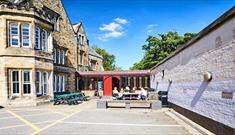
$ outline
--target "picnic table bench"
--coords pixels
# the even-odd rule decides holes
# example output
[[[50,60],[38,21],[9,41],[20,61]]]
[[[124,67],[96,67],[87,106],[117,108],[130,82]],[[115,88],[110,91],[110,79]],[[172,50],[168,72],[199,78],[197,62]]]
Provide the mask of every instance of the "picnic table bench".
[[[84,93],[78,92],[73,92],[75,93],[63,94],[59,94],[55,95],[53,100],[52,100],[54,103],[54,105],[63,104],[67,104],[71,105],[73,104],[75,105],[81,103],[82,101],[86,101],[89,100],[89,96],[85,96]]]
[[[135,93],[125,92],[123,94],[123,99],[126,100],[137,100],[139,95],[139,93]]]
[[[142,107],[143,104],[147,104],[149,105],[148,108],[155,109],[160,109],[161,107],[161,102],[158,100],[98,100],[97,103],[97,108],[101,109],[105,109],[112,106],[108,105],[111,103],[121,104],[125,104],[125,108],[128,109],[129,109],[131,108],[131,104],[138,104],[137,107],[139,104],[139,107]]]

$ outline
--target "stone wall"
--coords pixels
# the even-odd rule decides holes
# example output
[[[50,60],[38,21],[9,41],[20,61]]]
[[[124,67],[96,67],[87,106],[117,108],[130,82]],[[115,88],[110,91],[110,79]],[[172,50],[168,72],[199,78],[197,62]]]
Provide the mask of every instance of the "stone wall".
[[[16,9],[10,9],[6,8],[1,8],[0,11],[9,12],[9,14],[4,15],[0,15],[0,64],[0,105],[6,106],[14,104],[18,106],[25,105],[36,105],[35,76],[37,70],[44,71],[48,71],[52,76],[53,70],[53,65],[52,44],[51,35],[49,35],[48,48],[48,52],[38,51],[34,49],[35,44],[34,43],[34,28],[36,24],[50,31],[53,29],[51,25],[40,20],[35,19],[32,15],[33,15],[33,11],[29,11]],[[32,75],[31,82],[31,95],[26,95],[22,94],[22,90],[20,96],[13,100],[8,100],[12,98],[11,92],[10,77],[9,69],[13,69],[26,70],[24,69],[30,70]],[[30,41],[29,48],[17,47],[9,47],[8,40],[9,36],[8,29],[8,22],[28,23],[30,27]],[[53,89],[52,80],[53,80],[51,76],[49,76],[49,93],[51,97],[53,94]],[[10,15],[11,11],[15,15]]]
[[[64,8],[62,3],[61,0],[41,0],[43,1],[42,3],[46,6],[52,10],[56,12],[61,16],[60,22],[59,26],[60,24],[59,32],[54,32],[53,35],[53,42],[54,46],[55,44],[62,47],[68,48],[67,63],[67,65],[65,66],[76,68],[77,64],[77,46],[74,31],[72,27],[71,23]]]
[[[66,64],[65,66],[71,68],[66,71],[69,77],[67,78],[68,80],[65,87],[69,89],[71,91],[75,91],[75,74],[77,66],[78,53],[76,40],[74,31],[70,21],[65,10],[61,1],[62,0],[42,0],[43,5],[47,6],[47,7],[56,12],[61,16],[59,24],[59,32],[53,32],[52,37],[53,35],[53,45],[56,46],[67,48],[68,50],[66,57]],[[60,71],[55,69],[56,72],[60,72]]]
[[[229,127],[235,128],[235,35],[235,18],[230,18],[218,27],[213,28],[213,30],[208,33],[191,45],[180,51],[174,55],[174,56],[163,62],[151,71],[152,72],[151,81],[151,88],[163,91],[168,91],[169,101],[170,102],[180,107],[193,112],[202,116],[218,122],[223,124]],[[203,80],[203,73],[206,71],[212,73],[212,80],[208,82]],[[232,98],[224,97],[223,92],[232,92],[229,96],[233,96]],[[204,122],[204,124],[208,124],[212,129],[212,124]]]
[[[103,59],[97,56],[91,55],[93,54],[89,54],[90,66],[91,64],[92,59],[93,60],[97,62],[97,63],[94,70],[97,71],[104,71],[103,64]]]

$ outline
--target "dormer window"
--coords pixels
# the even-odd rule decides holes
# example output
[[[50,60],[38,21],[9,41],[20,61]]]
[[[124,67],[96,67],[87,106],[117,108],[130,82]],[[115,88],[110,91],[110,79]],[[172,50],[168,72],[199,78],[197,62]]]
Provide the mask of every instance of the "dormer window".
[[[81,45],[84,45],[84,36],[82,36]]]
[[[78,37],[78,41],[77,39],[79,46],[81,43],[81,35],[79,35]]]
[[[55,16],[54,21],[54,31],[55,31],[59,32],[60,30],[60,17],[56,18]]]

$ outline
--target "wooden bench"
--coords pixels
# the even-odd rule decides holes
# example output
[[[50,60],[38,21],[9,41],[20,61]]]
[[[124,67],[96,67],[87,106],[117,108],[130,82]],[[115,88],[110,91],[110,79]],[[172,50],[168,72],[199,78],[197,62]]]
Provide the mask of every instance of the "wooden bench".
[[[144,107],[141,105],[146,104],[150,105],[147,107],[155,110],[157,109],[161,109],[161,101],[157,100],[98,100],[97,103],[97,108],[101,109],[105,109],[112,106],[108,105],[112,103],[121,104],[125,104],[125,108],[128,109],[132,108],[131,107],[131,104],[138,104],[142,106],[135,106],[138,107]],[[118,106],[121,107],[123,106]]]

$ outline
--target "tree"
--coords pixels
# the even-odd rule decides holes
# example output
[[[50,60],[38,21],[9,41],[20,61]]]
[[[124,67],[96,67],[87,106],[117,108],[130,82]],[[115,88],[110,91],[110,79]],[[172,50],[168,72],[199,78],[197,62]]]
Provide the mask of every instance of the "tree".
[[[100,48],[96,46],[93,47],[93,48],[97,53],[103,57],[103,66],[105,71],[108,71],[121,70],[121,68],[115,65],[115,59],[116,59],[114,55],[109,53],[104,49]]]
[[[158,34],[158,37],[150,36],[146,39],[147,44],[142,46],[142,50],[146,51],[145,52],[145,54],[143,58],[139,62],[134,64],[133,67],[129,68],[132,70],[138,69],[139,70],[150,69],[168,56],[178,48],[182,45],[189,41],[193,37],[197,34],[193,33],[186,33],[182,36],[181,36],[176,32],[171,32],[171,31],[165,34]]]

